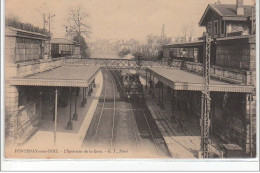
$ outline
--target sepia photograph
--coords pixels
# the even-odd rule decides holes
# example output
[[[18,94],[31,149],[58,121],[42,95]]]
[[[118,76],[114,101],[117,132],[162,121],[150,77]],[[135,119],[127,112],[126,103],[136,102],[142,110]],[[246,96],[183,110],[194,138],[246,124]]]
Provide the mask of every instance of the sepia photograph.
[[[47,159],[97,159],[155,159],[171,161],[182,160],[209,160],[220,159],[249,160],[258,159],[258,124],[257,105],[258,101],[257,84],[257,37],[258,1],[250,0],[105,0],[5,0],[3,10],[3,57],[3,98],[1,116],[2,133],[3,155],[4,159],[24,159],[28,160]]]

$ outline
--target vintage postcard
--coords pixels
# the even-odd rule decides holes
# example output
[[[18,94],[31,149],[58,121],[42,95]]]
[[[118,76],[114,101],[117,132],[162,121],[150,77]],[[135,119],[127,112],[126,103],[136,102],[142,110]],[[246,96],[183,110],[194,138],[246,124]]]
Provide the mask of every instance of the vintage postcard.
[[[258,98],[256,92],[256,39],[257,23],[256,7],[258,2],[250,0],[142,0],[5,0],[4,53],[4,136],[4,159],[169,159],[173,160],[184,159],[257,159],[257,112],[256,105]]]

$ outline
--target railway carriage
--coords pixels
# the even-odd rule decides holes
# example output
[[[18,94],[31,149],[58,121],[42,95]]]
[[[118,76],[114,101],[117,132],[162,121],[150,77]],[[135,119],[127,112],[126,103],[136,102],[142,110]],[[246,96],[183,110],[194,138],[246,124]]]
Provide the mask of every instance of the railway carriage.
[[[143,98],[143,86],[141,83],[140,78],[139,80],[139,75],[136,70],[121,70],[118,75],[119,75],[122,88],[122,93],[124,98],[134,99],[135,98]]]

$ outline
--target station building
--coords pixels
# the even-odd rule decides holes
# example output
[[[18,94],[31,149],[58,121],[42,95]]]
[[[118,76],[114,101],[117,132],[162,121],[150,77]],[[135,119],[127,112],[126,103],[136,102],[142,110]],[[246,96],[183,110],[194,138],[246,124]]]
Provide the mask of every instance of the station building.
[[[58,107],[64,107],[68,104],[68,100],[70,91],[79,98],[79,91],[82,99],[82,107],[86,104],[87,95],[91,94],[94,79],[99,69],[98,67],[89,68],[73,66],[66,66],[64,63],[64,57],[51,58],[47,56],[49,52],[50,37],[36,32],[31,32],[10,27],[5,27],[5,57],[4,61],[5,73],[4,102],[5,112],[5,142],[7,146],[22,144],[30,138],[38,129],[40,124],[43,123],[47,118],[50,123],[54,120],[55,106],[55,99],[58,100]],[[60,55],[77,55],[79,52],[78,45],[68,41],[65,43],[57,40],[52,42],[53,46],[58,42],[59,51]],[[62,117],[69,121],[68,117]]]
[[[80,57],[80,45],[77,43],[67,39],[61,38],[52,38],[50,44],[51,42],[51,54],[53,58],[60,57],[71,56]]]
[[[214,80],[220,81],[227,84],[226,88],[237,85],[241,87],[241,89],[234,88],[229,90],[221,90],[221,86],[217,86],[215,91],[211,90],[211,100],[210,129],[211,135],[216,137],[224,147],[227,144],[235,144],[242,149],[244,156],[253,156],[256,152],[256,59],[256,46],[255,23],[255,10],[254,6],[243,5],[243,0],[237,0],[237,4],[209,4],[199,22],[200,26],[205,27],[212,39],[211,46],[211,85],[214,85]],[[203,86],[203,81],[194,82],[193,80],[196,76],[189,79],[184,76],[179,79],[176,75],[171,84],[164,83],[161,87],[154,88],[156,97],[162,102],[163,93],[161,88],[164,88],[164,99],[170,101],[178,107],[174,110],[169,106],[169,112],[178,110],[182,115],[188,119],[189,115],[197,116],[198,122],[200,115],[200,107],[201,91],[197,89],[192,89],[188,85],[198,86],[200,82]],[[203,75],[203,64],[204,40],[195,40],[197,41],[179,43],[163,46],[164,59],[175,61],[181,61],[180,69],[198,75]],[[150,74],[161,81],[163,81],[161,71],[150,70]],[[180,81],[184,86],[188,86],[181,89],[175,89]],[[174,94],[172,100],[168,98],[170,94],[166,91],[170,91]],[[243,88],[251,87],[251,89],[243,92]],[[164,101],[165,106],[168,102]]]

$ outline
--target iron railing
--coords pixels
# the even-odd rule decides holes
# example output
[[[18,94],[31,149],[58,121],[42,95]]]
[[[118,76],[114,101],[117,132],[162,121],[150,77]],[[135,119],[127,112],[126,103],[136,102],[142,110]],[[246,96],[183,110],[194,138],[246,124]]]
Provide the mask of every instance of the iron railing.
[[[95,58],[89,58],[85,59],[79,58],[64,58],[64,64],[69,65],[98,65],[102,67],[102,68],[113,69],[144,69],[148,67],[161,67],[165,68],[176,67],[180,68],[181,66],[182,61],[181,60],[167,61],[169,60],[151,61],[145,60],[139,61],[135,60],[123,59],[115,59]]]
[[[203,66],[201,63],[197,63],[188,61],[178,60],[174,60],[172,61],[168,59],[164,59],[159,61],[155,61],[143,60],[141,61],[125,59],[117,59],[95,58],[89,58],[85,59],[79,58],[68,57],[63,59],[63,65],[97,65],[103,68],[110,69],[143,69],[155,67],[160,68],[176,68],[201,75],[203,74]],[[252,79],[250,71],[231,69],[212,65],[210,69],[210,73],[211,77],[220,80],[236,84],[240,84],[249,85],[253,84],[251,80]]]

